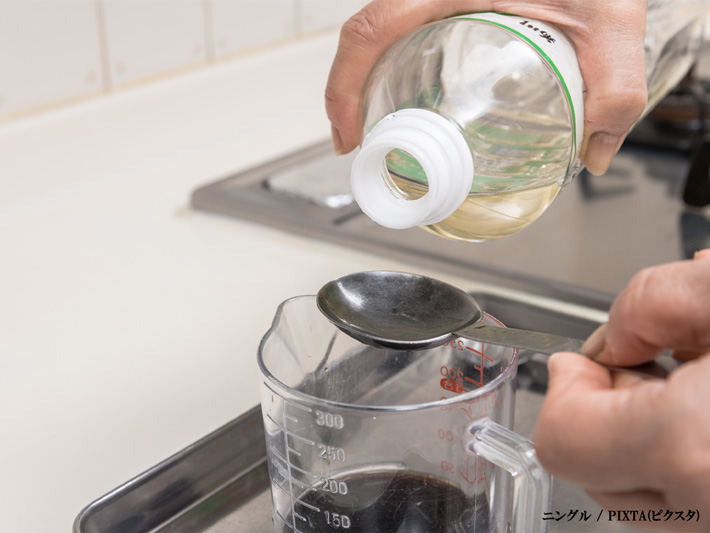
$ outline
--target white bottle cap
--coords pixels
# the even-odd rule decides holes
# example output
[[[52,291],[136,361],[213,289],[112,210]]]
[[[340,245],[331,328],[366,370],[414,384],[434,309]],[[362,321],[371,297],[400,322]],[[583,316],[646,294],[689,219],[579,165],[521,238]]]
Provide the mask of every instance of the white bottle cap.
[[[351,173],[351,186],[353,195],[362,210],[373,220],[383,226],[395,229],[403,229],[415,226],[435,224],[445,219],[455,212],[470,192],[473,179],[473,156],[461,130],[446,118],[432,111],[421,109],[405,109],[393,113],[380,120],[363,142],[360,152],[354,160]],[[385,158],[389,152],[396,149],[402,150],[415,158],[426,174],[429,191],[422,197],[415,199],[406,199],[391,186],[383,176],[385,169]]]

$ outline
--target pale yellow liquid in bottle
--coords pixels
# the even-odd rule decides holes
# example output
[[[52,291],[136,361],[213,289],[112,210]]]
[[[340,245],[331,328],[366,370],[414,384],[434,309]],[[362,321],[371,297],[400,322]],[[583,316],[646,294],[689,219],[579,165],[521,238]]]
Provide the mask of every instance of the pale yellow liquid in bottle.
[[[423,228],[436,234],[452,239],[471,242],[478,242],[501,238],[522,230],[536,220],[549,207],[561,188],[558,182],[531,189],[493,194],[471,193],[454,214],[443,221]],[[415,199],[425,195],[428,189],[426,184],[399,176],[390,175],[390,183],[397,194],[409,199]]]
[[[560,184],[553,184],[529,190],[516,191],[492,195],[471,194],[455,213],[443,221],[424,228],[430,231],[448,238],[466,241],[483,241],[501,238],[522,230],[536,220],[549,206],[560,190]]]

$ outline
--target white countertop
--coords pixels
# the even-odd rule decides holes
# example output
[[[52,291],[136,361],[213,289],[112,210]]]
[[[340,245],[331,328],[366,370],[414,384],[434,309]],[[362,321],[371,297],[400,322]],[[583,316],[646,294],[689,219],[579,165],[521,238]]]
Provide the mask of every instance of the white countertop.
[[[321,95],[338,35],[332,33],[172,79],[0,127],[0,389],[2,530],[15,533],[70,531],[75,516],[90,502],[258,404],[257,346],[279,303],[290,296],[315,293],[326,280],[352,271],[382,268],[407,269],[405,265],[251,224],[194,211],[187,205],[193,188],[323,139],[329,131]],[[438,275],[468,288],[476,288],[472,282]]]

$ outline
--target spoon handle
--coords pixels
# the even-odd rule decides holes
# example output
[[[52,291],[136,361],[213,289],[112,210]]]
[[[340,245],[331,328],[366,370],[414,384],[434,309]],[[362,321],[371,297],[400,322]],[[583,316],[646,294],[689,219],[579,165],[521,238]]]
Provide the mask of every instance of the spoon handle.
[[[476,323],[456,331],[456,335],[479,341],[533,351],[538,353],[549,354],[562,351],[579,352],[583,344],[581,340],[545,333],[491,325],[480,322]]]
[[[564,351],[579,352],[583,344],[581,340],[551,334],[490,325],[481,322],[477,322],[471,325],[456,331],[456,335],[473,340],[517,348],[548,355],[557,352]],[[646,377],[666,378],[679,363],[671,357],[664,355],[653,361],[632,367],[624,367],[605,365],[608,369]]]

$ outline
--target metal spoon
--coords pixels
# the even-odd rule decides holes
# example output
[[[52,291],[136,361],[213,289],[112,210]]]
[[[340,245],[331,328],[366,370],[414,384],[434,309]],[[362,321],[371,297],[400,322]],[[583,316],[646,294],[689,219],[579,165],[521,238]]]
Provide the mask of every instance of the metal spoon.
[[[360,342],[379,347],[409,350],[417,350],[442,345],[457,337],[486,342],[548,354],[560,351],[579,352],[584,341],[551,334],[490,325],[480,322],[483,312],[473,297],[465,291],[439,280],[410,273],[387,271],[367,271],[347,275],[326,283],[317,294],[317,304],[322,313],[337,327]],[[669,372],[668,366],[653,362],[633,367],[609,367],[613,369],[664,378]]]

